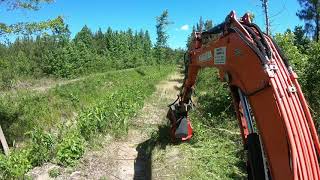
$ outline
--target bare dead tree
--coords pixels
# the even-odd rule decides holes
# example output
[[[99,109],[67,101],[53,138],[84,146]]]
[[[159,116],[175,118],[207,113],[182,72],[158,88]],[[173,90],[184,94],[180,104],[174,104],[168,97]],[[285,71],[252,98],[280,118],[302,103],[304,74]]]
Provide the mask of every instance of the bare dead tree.
[[[269,36],[270,34],[270,21],[269,17],[268,4],[268,0],[261,0],[262,2],[262,7],[264,12],[265,18],[266,32]]]

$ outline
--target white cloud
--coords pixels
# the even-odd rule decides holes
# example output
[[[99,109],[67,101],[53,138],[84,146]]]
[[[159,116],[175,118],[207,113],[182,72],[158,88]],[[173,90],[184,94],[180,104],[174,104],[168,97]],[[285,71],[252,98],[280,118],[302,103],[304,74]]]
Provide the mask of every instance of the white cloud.
[[[184,31],[188,31],[189,30],[189,26],[190,25],[186,24],[182,26],[181,25],[180,30]]]

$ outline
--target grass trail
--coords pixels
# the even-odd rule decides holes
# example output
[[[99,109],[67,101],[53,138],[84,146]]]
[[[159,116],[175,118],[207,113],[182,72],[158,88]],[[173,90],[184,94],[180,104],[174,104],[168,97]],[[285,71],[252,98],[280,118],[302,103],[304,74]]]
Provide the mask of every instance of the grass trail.
[[[128,134],[127,136],[119,139],[115,139],[109,136],[102,136],[99,138],[100,142],[98,147],[91,148],[84,156],[79,164],[73,168],[63,168],[48,164],[43,167],[35,169],[33,172],[38,177],[48,177],[51,169],[56,169],[60,173],[55,179],[148,179],[153,177],[151,159],[150,153],[154,145],[151,141],[154,133],[159,131],[158,127],[166,123],[165,117],[167,109],[167,104],[174,100],[177,94],[177,90],[181,84],[181,76],[176,74],[169,76],[169,79],[162,81],[156,86],[156,90],[151,97],[146,100],[143,107],[134,118],[130,119]],[[165,132],[160,128],[163,133],[168,134]]]

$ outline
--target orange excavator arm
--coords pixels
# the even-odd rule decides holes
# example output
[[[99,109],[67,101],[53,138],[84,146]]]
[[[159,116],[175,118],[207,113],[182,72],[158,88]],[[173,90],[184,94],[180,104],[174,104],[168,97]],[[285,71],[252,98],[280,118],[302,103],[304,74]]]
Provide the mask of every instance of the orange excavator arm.
[[[274,179],[278,180],[289,179],[320,179],[320,173],[318,160],[320,152],[319,139],[306,101],[297,80],[297,76],[288,63],[281,51],[272,38],[262,32],[257,25],[251,23],[248,13],[238,20],[234,12],[231,12],[223,23],[205,32],[196,32],[190,48],[186,54],[186,75],[181,93],[177,101],[171,105],[167,116],[171,122],[171,134],[174,139],[187,140],[192,137],[191,123],[188,117],[188,113],[192,105],[191,97],[198,72],[201,68],[210,67],[218,68],[221,80],[226,81],[230,88],[237,116],[245,150],[248,154],[248,177],[252,179]]]

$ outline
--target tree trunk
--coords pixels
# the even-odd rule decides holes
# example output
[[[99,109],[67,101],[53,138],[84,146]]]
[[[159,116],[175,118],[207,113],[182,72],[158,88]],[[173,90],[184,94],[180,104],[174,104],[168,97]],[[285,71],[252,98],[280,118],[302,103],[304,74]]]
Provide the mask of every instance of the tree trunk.
[[[268,35],[270,35],[271,34],[270,29],[270,24],[268,8],[268,0],[262,0],[262,5],[265,17],[266,33]]]

